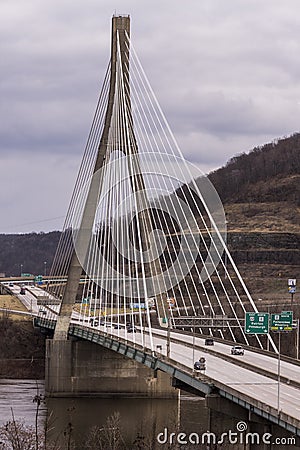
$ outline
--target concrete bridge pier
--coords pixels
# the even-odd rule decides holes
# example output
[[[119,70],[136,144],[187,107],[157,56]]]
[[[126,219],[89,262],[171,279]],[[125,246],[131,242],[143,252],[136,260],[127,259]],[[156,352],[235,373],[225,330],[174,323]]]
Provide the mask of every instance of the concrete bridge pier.
[[[106,348],[88,341],[78,340],[47,340],[46,347],[46,361],[45,392],[48,397],[113,397],[176,398],[179,391],[173,387],[169,376],[161,371],[155,371],[135,361]]]
[[[219,438],[223,435],[225,443],[228,443],[228,439],[232,439],[232,444],[236,450],[269,450],[275,448],[291,448],[299,444],[298,440],[293,437],[291,433],[275,424],[268,421],[248,410],[218,395],[210,395],[206,397],[206,405],[208,409],[208,430]],[[295,439],[295,443],[289,447],[288,443],[291,443],[290,439]],[[224,448],[225,444],[215,448]],[[225,432],[228,435],[224,436]],[[274,445],[277,438],[276,445]]]

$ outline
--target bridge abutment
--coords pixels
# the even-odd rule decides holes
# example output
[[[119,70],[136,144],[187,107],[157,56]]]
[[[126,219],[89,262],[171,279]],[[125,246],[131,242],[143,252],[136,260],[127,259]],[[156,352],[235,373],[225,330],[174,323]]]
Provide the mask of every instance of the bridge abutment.
[[[79,340],[48,340],[46,346],[46,365],[45,388],[46,395],[50,397],[112,397],[177,398],[178,390],[173,387],[169,376],[163,372],[150,369],[135,361],[113,351],[87,341]]]

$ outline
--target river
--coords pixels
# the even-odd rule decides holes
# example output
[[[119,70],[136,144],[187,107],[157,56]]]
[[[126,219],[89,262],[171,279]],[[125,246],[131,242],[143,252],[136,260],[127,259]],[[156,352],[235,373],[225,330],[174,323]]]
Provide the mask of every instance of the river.
[[[124,441],[130,446],[138,436],[143,437],[147,440],[156,440],[156,435],[167,429],[168,433],[180,429],[187,433],[196,432],[200,433],[207,430],[208,422],[207,412],[203,398],[181,395],[179,400],[143,399],[105,399],[101,398],[49,399],[41,404],[39,412],[39,422],[42,427],[47,415],[49,419],[49,426],[54,430],[51,435],[59,436],[62,443],[71,429],[72,437],[80,450],[84,448],[84,443],[89,430],[96,425],[104,428],[108,417],[117,412],[120,416],[120,428]],[[35,424],[36,406],[33,400],[37,393],[43,394],[44,388],[44,381],[37,382],[32,380],[0,380],[0,425],[2,425],[12,417],[12,411],[16,419],[24,419],[26,424],[31,425]],[[72,424],[71,428],[67,424]]]
[[[0,426],[12,419],[12,413],[17,421],[23,419],[28,424],[34,424],[36,413],[36,405],[33,401],[33,399],[38,393],[43,394],[44,392],[44,381],[26,380],[10,380],[0,379]],[[45,419],[47,412],[46,404],[42,403],[40,409],[39,418],[41,423]]]

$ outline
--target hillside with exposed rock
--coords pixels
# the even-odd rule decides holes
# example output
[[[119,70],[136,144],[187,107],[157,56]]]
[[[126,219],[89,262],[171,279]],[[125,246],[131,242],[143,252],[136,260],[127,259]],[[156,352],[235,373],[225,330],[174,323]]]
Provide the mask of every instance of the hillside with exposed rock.
[[[279,140],[234,157],[223,167],[213,172],[209,176],[223,202],[226,214],[229,247],[234,258],[251,291],[264,299],[271,301],[275,299],[288,301],[287,278],[299,278],[300,268],[300,133]]]

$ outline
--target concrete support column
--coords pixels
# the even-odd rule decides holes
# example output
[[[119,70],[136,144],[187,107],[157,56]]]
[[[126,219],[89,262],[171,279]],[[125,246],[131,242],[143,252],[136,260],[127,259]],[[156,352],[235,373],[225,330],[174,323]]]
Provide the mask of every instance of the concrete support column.
[[[45,376],[45,393],[49,396],[59,396],[65,392],[69,392],[71,388],[72,370],[72,352],[73,342],[70,340],[46,340],[46,353]]]
[[[87,341],[57,340],[48,340],[46,347],[46,366],[45,387],[46,395],[50,397],[79,397],[83,396],[114,397],[136,397],[159,398],[176,398],[179,391],[174,388],[168,375],[160,371],[154,371],[135,361],[108,349]]]

